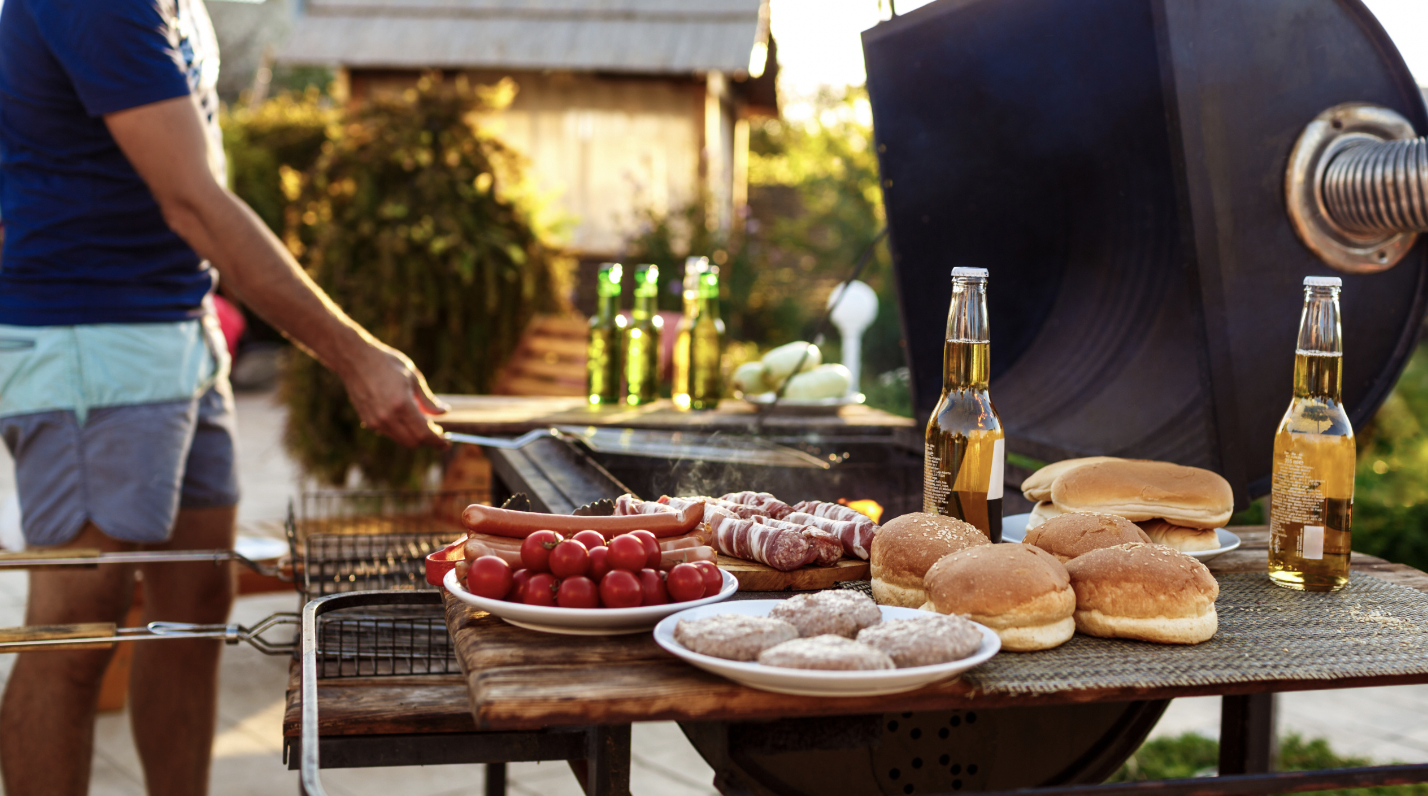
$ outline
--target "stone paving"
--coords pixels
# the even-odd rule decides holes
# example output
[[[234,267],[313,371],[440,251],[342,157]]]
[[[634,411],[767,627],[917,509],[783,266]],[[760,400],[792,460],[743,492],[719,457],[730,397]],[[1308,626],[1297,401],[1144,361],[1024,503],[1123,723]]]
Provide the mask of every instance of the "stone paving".
[[[239,645],[225,650],[211,793],[215,796],[254,796],[297,792],[297,774],[287,771],[281,760],[281,720],[288,661]],[[1428,686],[1293,693],[1280,696],[1280,730],[1329,739],[1335,751],[1381,760],[1428,763]],[[244,496],[240,509],[240,533],[279,537],[288,499],[301,489],[299,475],[281,447],[282,411],[269,393],[239,394],[240,457]],[[636,725],[633,739],[632,792],[644,795],[713,794],[712,772],[672,723]],[[441,796],[482,792],[482,766],[437,766],[402,768],[337,770],[324,772],[324,783],[332,796]],[[143,796],[142,776],[125,713],[104,714],[98,722],[91,794],[106,796]],[[510,792],[527,796],[578,796],[582,791],[564,763],[510,765]],[[1156,736],[1192,731],[1212,737],[1218,734],[1219,703],[1216,698],[1177,699],[1154,732]],[[241,597],[233,621],[249,624],[274,612],[296,610],[296,596],[287,593]],[[22,625],[25,588],[24,573],[0,573],[0,625]],[[14,491],[12,464],[0,447],[0,503]],[[7,676],[13,658],[0,655],[0,680]]]

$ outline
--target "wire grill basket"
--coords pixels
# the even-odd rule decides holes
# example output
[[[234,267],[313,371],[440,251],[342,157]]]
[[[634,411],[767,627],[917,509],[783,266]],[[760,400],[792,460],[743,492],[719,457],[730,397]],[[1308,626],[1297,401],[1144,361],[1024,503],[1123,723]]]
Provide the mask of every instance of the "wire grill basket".
[[[386,606],[337,610],[320,617],[316,649],[319,677],[326,678],[447,674],[459,672],[451,639],[445,624],[441,605],[428,606]]]

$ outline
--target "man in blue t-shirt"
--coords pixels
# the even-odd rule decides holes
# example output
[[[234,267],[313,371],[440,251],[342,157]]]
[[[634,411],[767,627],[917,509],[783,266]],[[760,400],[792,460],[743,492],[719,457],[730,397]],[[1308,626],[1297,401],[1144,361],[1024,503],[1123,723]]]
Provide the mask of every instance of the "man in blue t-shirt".
[[[0,268],[0,431],[14,458],[26,543],[35,548],[95,548],[106,551],[230,548],[238,496],[234,472],[233,412],[226,351],[209,300],[219,273],[245,302],[340,376],[365,425],[406,445],[445,445],[430,416],[444,411],[409,360],[353,323],[306,275],[248,207],[224,188],[224,165],[217,122],[215,37],[202,0],[5,0],[0,7],[0,214],[6,225]],[[0,765],[8,794],[84,794],[88,786],[96,697],[109,649],[20,654],[0,707]],[[205,794],[215,715],[218,641],[184,641],[136,646],[131,678],[132,720],[150,794]],[[156,564],[79,570],[37,570],[30,575],[26,622],[35,625],[123,621],[137,570],[143,575],[145,620],[225,623],[234,591],[232,568],[204,564]]]

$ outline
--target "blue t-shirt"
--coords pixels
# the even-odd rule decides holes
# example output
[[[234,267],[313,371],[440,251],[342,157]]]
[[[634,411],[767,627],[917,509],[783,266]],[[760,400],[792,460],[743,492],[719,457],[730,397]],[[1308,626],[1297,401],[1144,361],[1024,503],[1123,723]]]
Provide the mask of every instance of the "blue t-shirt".
[[[210,165],[219,181],[224,181],[215,87],[218,68],[216,38],[202,0],[4,0],[0,7],[0,213],[6,228],[0,264],[0,323],[24,326],[170,322],[196,317],[215,280],[213,271],[166,223],[153,196],[121,151],[102,120],[106,114],[190,94],[199,99],[210,134]]]

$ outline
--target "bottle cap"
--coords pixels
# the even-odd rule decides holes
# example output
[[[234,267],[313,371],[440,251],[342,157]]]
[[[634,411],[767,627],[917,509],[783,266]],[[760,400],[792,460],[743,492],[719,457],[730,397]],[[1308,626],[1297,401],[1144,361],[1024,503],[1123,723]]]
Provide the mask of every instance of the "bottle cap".
[[[952,278],[979,278],[984,279],[988,278],[988,269],[984,268],[966,267],[955,267],[952,271]]]
[[[1342,288],[1342,280],[1338,277],[1328,277],[1308,276],[1303,279],[1304,287],[1329,287]]]

